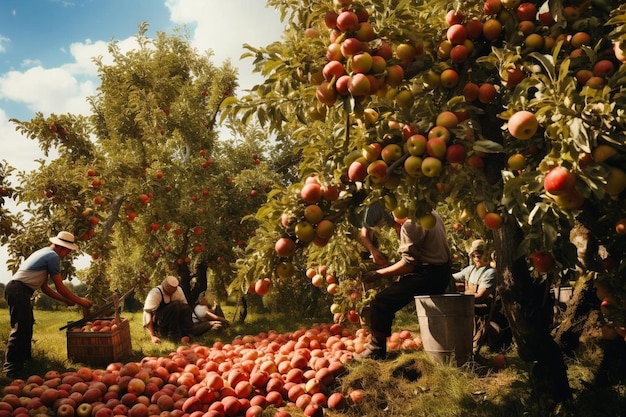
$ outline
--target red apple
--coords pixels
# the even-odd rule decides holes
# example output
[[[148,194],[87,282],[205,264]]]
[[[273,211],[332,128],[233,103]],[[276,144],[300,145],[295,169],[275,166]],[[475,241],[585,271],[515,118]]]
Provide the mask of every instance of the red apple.
[[[612,61],[605,59],[596,62],[593,67],[593,71],[594,75],[599,77],[606,78],[612,76],[615,71],[615,67]]]
[[[499,13],[502,9],[502,5],[501,0],[486,0],[483,6],[483,11],[485,15],[495,15]]]
[[[363,51],[363,43],[356,38],[347,38],[341,42],[340,46],[340,50],[342,55],[346,59],[359,53]]]
[[[340,13],[336,20],[336,24],[337,28],[343,32],[352,31],[356,30],[359,24],[358,16],[353,12],[348,10]]]
[[[438,125],[432,127],[428,132],[428,139],[438,138],[443,140],[445,144],[449,142],[452,136],[449,129],[443,125]],[[439,118],[437,118],[438,121],[444,123],[449,124],[453,124],[455,119],[450,118],[449,122]],[[455,113],[454,116],[458,121],[458,117]]]
[[[385,182],[388,178],[387,171],[388,167],[387,163],[383,160],[377,160],[369,164],[367,168],[367,172],[370,178],[374,183],[379,184]]]
[[[543,184],[545,190],[551,194],[558,195],[568,193],[574,189],[576,182],[576,175],[566,168],[562,166],[558,166],[553,168],[545,175]]]
[[[348,90],[353,97],[360,97],[365,96],[370,94],[371,86],[371,82],[365,74],[358,73],[354,73],[350,78],[348,85]]]
[[[535,270],[539,272],[546,273],[552,271],[556,267],[556,263],[553,257],[549,252],[543,251],[539,251],[532,253],[529,257]]]
[[[454,24],[447,29],[446,36],[449,41],[454,45],[463,45],[467,37],[467,31],[464,25],[460,24]]]
[[[331,61],[326,64],[322,70],[322,73],[326,81],[330,81],[334,79],[336,80],[340,77],[345,74],[345,67],[341,62],[337,61]]]
[[[472,18],[471,20],[467,21],[466,26],[467,35],[468,39],[475,40],[479,38],[482,35],[483,31],[482,27],[483,25],[480,19],[476,18]]]
[[[534,114],[525,110],[514,113],[508,120],[508,129],[510,134],[515,138],[521,140],[528,140],[535,134],[538,128],[538,122]]]
[[[447,147],[445,155],[446,160],[450,163],[462,163],[465,161],[467,153],[465,147],[461,144],[454,144]]]
[[[428,140],[426,144],[426,152],[429,156],[438,158],[439,159],[443,159],[446,153],[446,144],[444,140],[438,137],[435,137]]]
[[[450,26],[454,25],[455,24],[461,24],[463,21],[465,17],[464,13],[462,11],[454,10],[449,10],[447,14],[446,15],[446,23]]]
[[[502,221],[503,221],[502,217],[499,213],[495,213],[491,212],[492,213],[487,213],[483,219],[483,221],[485,225],[488,229],[494,230],[499,229],[502,225]]]
[[[291,238],[283,237],[278,239],[275,245],[275,249],[279,257],[287,258],[293,255],[295,248],[295,243]]]
[[[534,21],[536,17],[537,13],[537,8],[534,3],[524,2],[519,5],[515,11],[517,19],[520,21]]]
[[[467,102],[472,102],[478,99],[479,95],[479,87],[476,83],[470,82],[469,82],[464,86],[463,93],[464,97]]]

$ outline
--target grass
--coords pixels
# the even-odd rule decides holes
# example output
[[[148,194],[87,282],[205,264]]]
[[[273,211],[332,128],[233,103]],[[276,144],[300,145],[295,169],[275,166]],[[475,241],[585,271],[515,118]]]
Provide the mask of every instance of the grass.
[[[460,367],[449,364],[434,364],[423,351],[392,352],[386,361],[354,361],[347,364],[349,371],[332,389],[346,394],[352,389],[361,388],[365,389],[364,402],[341,413],[326,409],[326,417],[373,417],[387,415],[397,417],[441,417],[472,416],[478,417],[507,416],[626,416],[626,375],[618,378],[605,386],[593,386],[592,382],[602,358],[602,352],[596,343],[581,347],[574,358],[567,359],[570,383],[575,393],[573,402],[548,414],[539,410],[531,397],[528,382],[529,364],[521,361],[514,350],[507,353],[507,368],[500,370],[491,367],[494,354],[484,350],[482,356]],[[60,327],[81,317],[77,311],[62,310],[58,311],[35,311],[34,345],[33,350],[34,359],[23,377],[33,374],[41,375],[52,369],[62,371],[75,370],[82,366],[67,359],[66,334]],[[260,314],[251,311],[244,322],[238,322],[218,334],[208,334],[195,341],[210,347],[217,339],[226,343],[237,336],[257,334],[271,329],[284,333],[313,326],[316,321],[266,313]],[[139,361],[146,356],[167,356],[178,348],[177,344],[167,341],[154,346],[143,329],[141,313],[125,313],[121,315],[129,320],[133,352],[128,361]],[[419,328],[414,311],[407,308],[398,314],[393,330],[409,330],[417,334]],[[7,309],[0,312],[0,354],[4,353],[9,330]],[[235,312],[235,306],[223,306],[227,318],[231,319]],[[299,410],[290,409],[292,416],[303,416]],[[0,386],[8,384],[8,379],[0,377]]]

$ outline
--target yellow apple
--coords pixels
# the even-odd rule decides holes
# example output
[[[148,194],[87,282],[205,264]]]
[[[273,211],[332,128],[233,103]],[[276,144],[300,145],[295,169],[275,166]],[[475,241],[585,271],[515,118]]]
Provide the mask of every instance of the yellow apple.
[[[381,152],[381,156],[384,162],[391,165],[395,161],[401,158],[403,154],[402,148],[397,144],[388,144],[383,148]]]
[[[445,127],[451,129],[457,126],[459,122],[457,115],[453,112],[449,111],[443,111],[437,115],[436,121],[436,125]]]
[[[421,164],[422,166],[422,157],[410,155],[405,161],[404,164],[404,169],[407,174],[412,177],[418,177],[422,175]]]
[[[430,156],[423,159],[421,167],[423,174],[428,177],[435,177],[439,176],[443,168],[441,160],[435,157],[430,157]]]
[[[311,242],[315,236],[315,230],[312,224],[305,220],[303,220],[296,224],[295,229],[295,234],[298,239],[303,242]]]
[[[409,137],[405,143],[406,150],[410,155],[415,156],[422,156],[426,151],[426,146],[427,140],[424,136],[419,134],[416,134]]]
[[[508,158],[507,163],[510,169],[513,170],[519,170],[523,169],[526,165],[526,160],[523,154],[518,153],[513,155],[512,155]]]

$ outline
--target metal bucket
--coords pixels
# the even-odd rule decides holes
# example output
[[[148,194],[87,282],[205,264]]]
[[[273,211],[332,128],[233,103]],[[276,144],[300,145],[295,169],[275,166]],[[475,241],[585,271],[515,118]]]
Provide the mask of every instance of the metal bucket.
[[[421,296],[415,296],[416,307],[424,350],[433,361],[441,363],[448,362],[453,356],[459,366],[463,365],[471,356],[473,348],[474,316],[474,296],[461,294],[442,294],[444,295]]]

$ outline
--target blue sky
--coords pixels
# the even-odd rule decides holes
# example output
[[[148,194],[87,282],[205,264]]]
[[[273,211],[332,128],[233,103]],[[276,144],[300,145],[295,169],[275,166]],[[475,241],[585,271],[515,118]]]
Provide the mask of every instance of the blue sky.
[[[200,51],[213,50],[213,62],[218,66],[228,59],[239,68],[240,89],[250,88],[261,80],[260,76],[252,74],[250,60],[240,61],[244,42],[256,46],[264,46],[279,39],[284,29],[277,11],[265,7],[265,0],[0,0],[0,158],[20,170],[30,170],[36,167],[34,160],[43,157],[34,142],[19,136],[9,119],[29,120],[38,112],[48,114],[87,114],[90,110],[85,98],[95,93],[99,81],[91,58],[103,55],[106,63],[107,45],[114,38],[123,50],[132,50],[139,24],[145,21],[149,24],[149,37],[157,31],[171,33],[175,27],[186,27],[190,34],[192,45]],[[6,250],[0,246],[0,282],[5,282],[11,277],[6,268]]]

